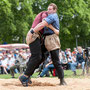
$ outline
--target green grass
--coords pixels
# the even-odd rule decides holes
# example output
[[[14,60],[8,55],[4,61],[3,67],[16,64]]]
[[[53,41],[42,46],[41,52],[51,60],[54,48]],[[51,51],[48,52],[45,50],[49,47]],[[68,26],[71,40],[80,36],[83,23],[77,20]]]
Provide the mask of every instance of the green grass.
[[[72,71],[70,70],[65,70],[64,73],[65,78],[81,78],[85,77],[80,74],[82,74],[82,70],[81,69],[77,69],[76,71],[77,75],[75,76],[74,76]]]
[[[11,77],[11,75],[9,74],[1,74],[0,77],[0,79],[10,79]],[[15,78],[18,78],[19,76],[19,74],[15,74]]]
[[[76,70],[77,74],[78,75],[74,76],[72,71],[70,70],[64,70],[64,74],[65,78],[84,78],[86,76],[81,76],[82,70],[80,69],[78,69]],[[0,75],[0,79],[10,79],[11,77],[11,75],[9,74],[2,74],[4,75]],[[36,78],[38,74],[38,72],[36,73],[34,73],[32,77],[32,78]],[[19,76],[19,74],[15,74],[15,78],[18,78]],[[52,77],[54,76],[50,75],[51,78],[54,78]]]

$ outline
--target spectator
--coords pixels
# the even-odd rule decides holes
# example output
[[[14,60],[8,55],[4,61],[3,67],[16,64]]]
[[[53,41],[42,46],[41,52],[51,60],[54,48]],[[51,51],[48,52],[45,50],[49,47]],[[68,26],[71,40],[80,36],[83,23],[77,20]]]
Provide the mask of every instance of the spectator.
[[[60,50],[59,53],[59,57],[61,63],[62,55],[64,52]]]
[[[76,56],[77,52],[77,49],[75,47],[73,52],[72,53],[72,57],[75,53]]]
[[[53,63],[52,65],[52,61],[50,61],[45,67],[43,71],[42,72],[38,77],[42,77],[49,71],[51,70],[49,69],[55,69]]]
[[[62,55],[61,63],[63,67],[63,69],[67,69],[67,64],[68,62],[66,57],[64,53]]]
[[[43,67],[43,69],[46,68],[46,65],[51,62],[51,57],[49,53],[48,52],[48,56],[44,62]],[[46,75],[48,78],[50,76],[49,72],[47,72]],[[52,72],[51,71],[51,73],[52,73]]]
[[[82,47],[78,47],[78,54],[77,52],[76,56],[73,57],[73,63],[71,64],[71,68],[74,73],[75,76],[76,74],[76,68],[78,65],[78,67],[82,66],[83,72],[82,70],[82,75],[86,74],[85,73],[85,61],[83,57],[83,52]]]
[[[81,65],[83,70],[82,74],[84,75],[85,71],[85,61],[83,55],[83,51],[82,47],[79,46],[78,48],[78,52],[76,56],[76,60],[79,68]]]
[[[8,74],[7,69],[7,62],[8,60],[7,55],[5,55],[2,60],[2,66],[5,74]]]
[[[65,51],[65,55],[69,54],[68,53],[68,47]]]
[[[76,60],[76,56],[77,55],[73,54],[72,59],[71,69],[74,73],[75,76],[76,74],[76,68],[77,64]]]
[[[19,71],[20,64],[18,60],[18,51],[15,51],[14,56],[15,57],[11,57],[14,55],[7,55],[9,56],[9,60],[8,64],[10,69],[10,73],[13,79],[14,77],[15,79],[15,75],[14,74],[19,72],[18,69]]]
[[[44,62],[39,65],[39,74],[38,74],[39,76],[44,68],[45,68],[46,64],[47,64],[51,61],[51,57],[49,52],[48,51],[43,55],[45,55],[45,59]],[[48,78],[50,76],[49,72],[48,72],[45,74]]]
[[[1,54],[0,55],[0,74],[3,74],[3,70],[2,61],[3,58]]]
[[[72,49],[68,48],[68,53],[70,58],[72,55],[71,54],[71,50]]]
[[[12,55],[8,55],[8,65],[7,63],[8,67],[9,71],[10,69],[10,73],[12,77],[13,79],[14,77],[14,72],[13,67],[15,64],[15,57],[14,59]]]
[[[27,57],[25,50],[22,50],[22,48],[19,52],[18,61],[19,59],[20,65],[20,74],[22,74],[24,69],[26,69]]]
[[[69,55],[68,52],[66,57],[68,62],[68,69],[71,69],[72,59]]]

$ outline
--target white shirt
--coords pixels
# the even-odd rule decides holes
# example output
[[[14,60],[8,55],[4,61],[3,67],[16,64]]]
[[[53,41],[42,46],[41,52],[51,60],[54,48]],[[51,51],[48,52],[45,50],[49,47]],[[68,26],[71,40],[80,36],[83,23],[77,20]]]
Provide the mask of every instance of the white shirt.
[[[10,58],[9,60],[8,58],[8,63],[9,67],[13,67],[11,66],[15,65],[15,58]]]
[[[3,67],[7,67],[8,62],[8,58],[4,58],[6,59],[2,60],[2,65]]]

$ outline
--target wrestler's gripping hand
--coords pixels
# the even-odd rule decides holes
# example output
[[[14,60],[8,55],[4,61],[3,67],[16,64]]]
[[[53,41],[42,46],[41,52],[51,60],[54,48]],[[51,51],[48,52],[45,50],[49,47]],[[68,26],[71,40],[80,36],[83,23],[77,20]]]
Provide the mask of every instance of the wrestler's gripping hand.
[[[31,39],[32,41],[32,33],[29,31],[27,34],[26,38],[26,42],[29,46]]]

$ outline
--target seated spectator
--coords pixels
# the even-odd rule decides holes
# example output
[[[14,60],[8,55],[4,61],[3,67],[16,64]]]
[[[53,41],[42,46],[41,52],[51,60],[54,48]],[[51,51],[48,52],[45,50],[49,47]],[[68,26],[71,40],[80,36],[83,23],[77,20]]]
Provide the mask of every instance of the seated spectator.
[[[68,53],[70,58],[72,55],[71,50],[72,49],[68,48]]]
[[[52,65],[52,61],[49,61],[51,62],[47,64],[42,72],[38,77],[42,77],[49,71],[51,70],[49,69],[55,69],[53,63]]]
[[[21,49],[19,52],[18,59],[20,63],[20,73],[21,75],[24,71],[25,68],[26,70],[27,58],[28,58],[26,54],[26,51]]]
[[[2,62],[2,66],[5,74],[8,74],[7,70],[8,68],[7,64],[8,58],[6,54],[4,57],[3,55]]]
[[[67,55],[68,54],[71,59],[71,49],[69,48],[68,47],[65,51],[65,55]]]
[[[12,55],[8,55],[8,65],[7,63],[8,67],[9,71],[10,69],[10,73],[12,77],[13,79],[14,77],[14,69],[13,68],[15,64],[15,57],[14,59]]]
[[[51,62],[51,57],[48,52],[48,57],[46,59],[43,64],[43,69],[46,68],[46,65]],[[49,77],[50,75],[48,71],[45,76]]]
[[[39,65],[39,74],[38,74],[39,76],[47,64],[51,61],[51,57],[49,53],[50,52],[47,52],[43,55],[45,56],[44,60],[45,58],[44,62]],[[51,76],[50,75],[48,71],[45,75],[47,77]]]
[[[59,59],[61,63],[62,55],[64,52],[60,50],[59,51]]]
[[[72,56],[77,54],[77,49],[75,47],[73,53],[72,51]]]
[[[19,73],[19,71],[18,71],[20,67],[20,64],[18,58],[18,51],[15,51],[13,54],[14,54],[14,58],[13,55],[10,55],[9,53],[8,58],[8,68],[10,69],[10,73],[13,79],[14,77],[15,79],[15,73]]]
[[[31,56],[30,49],[27,49],[26,52],[27,56],[30,57]]]
[[[76,55],[76,61],[75,59],[71,66],[72,68],[73,73],[74,71],[74,75],[76,75],[76,68],[78,65],[78,67],[82,66],[83,72],[82,70],[82,75],[86,74],[85,73],[85,61],[83,57],[83,52],[82,47],[78,47],[78,53]]]
[[[76,59],[76,55],[75,53],[72,57],[72,60],[71,69],[74,73],[75,76],[76,74],[76,70],[77,64]]]
[[[1,54],[0,55],[0,74],[3,74],[3,70],[2,61],[3,58]]]
[[[68,64],[68,69],[71,69],[72,59],[69,55],[68,52],[66,56]]]
[[[85,70],[85,61],[83,55],[83,51],[82,47],[78,47],[78,52],[76,56],[76,60],[77,60],[78,67],[82,66],[83,72],[82,73],[84,76]]]
[[[63,69],[67,69],[67,64],[68,62],[66,57],[65,54],[62,54],[61,65],[62,63]]]

